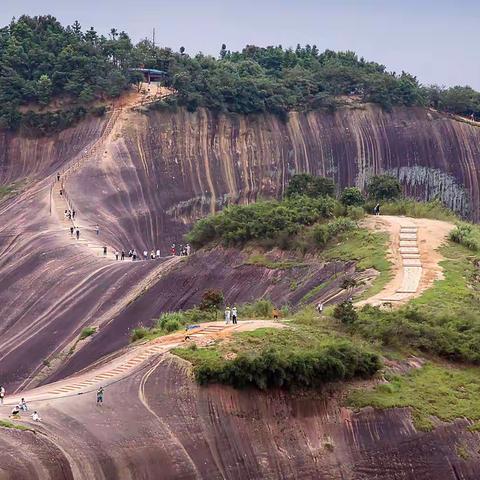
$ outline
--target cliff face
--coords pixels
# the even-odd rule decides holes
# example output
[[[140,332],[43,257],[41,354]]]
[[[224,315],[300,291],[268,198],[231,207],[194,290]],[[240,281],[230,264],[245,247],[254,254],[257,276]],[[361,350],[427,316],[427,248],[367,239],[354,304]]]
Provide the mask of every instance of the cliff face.
[[[188,223],[195,218],[220,208],[230,202],[248,202],[262,196],[277,196],[282,194],[292,174],[306,172],[333,177],[340,188],[351,185],[363,187],[369,175],[387,172],[397,176],[402,182],[406,193],[423,200],[439,197],[454,210],[480,222],[479,204],[480,128],[419,108],[397,108],[388,114],[374,105],[340,110],[333,114],[314,112],[306,114],[292,113],[287,124],[272,116],[254,116],[250,117],[215,115],[202,109],[192,114],[180,109],[177,113],[156,112],[147,114],[129,113],[117,127],[110,147],[98,161],[85,167],[71,187],[74,196],[92,218],[96,218],[110,229],[111,218],[116,218],[117,226],[111,233],[110,242],[125,245],[127,241],[141,250],[180,241]]]
[[[244,479],[387,480],[475,480],[480,476],[479,455],[480,435],[469,430],[470,422],[463,420],[440,425],[429,433],[415,430],[409,409],[392,409],[385,411],[365,410],[355,413],[341,405],[339,392],[317,392],[306,395],[295,395],[282,391],[263,392],[248,390],[241,391],[222,386],[200,387],[187,377],[188,369],[184,363],[167,356],[153,361],[130,376],[107,387],[104,406],[96,407],[94,393],[37,402],[35,408],[42,414],[42,422],[33,426],[38,434],[2,429],[0,440],[0,477],[7,479],[101,479],[124,478],[163,479]]]

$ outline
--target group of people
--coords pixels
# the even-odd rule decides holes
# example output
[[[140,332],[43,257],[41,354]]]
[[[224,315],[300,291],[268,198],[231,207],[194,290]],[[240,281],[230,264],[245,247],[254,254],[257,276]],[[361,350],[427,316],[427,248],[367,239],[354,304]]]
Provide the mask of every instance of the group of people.
[[[20,403],[14,406],[14,407],[11,412],[11,417],[14,418],[19,418],[21,412],[26,412],[28,411],[28,407],[26,402],[24,398],[22,398]],[[33,420],[37,422],[41,420],[41,419],[37,411],[34,411],[31,416]]]
[[[188,243],[185,245],[179,245],[178,248],[176,244],[172,244],[171,247],[171,252],[170,252],[172,256],[178,255],[181,256],[189,256],[191,252],[191,247]]]
[[[74,220],[75,218],[76,213],[74,209],[67,209],[69,210],[65,210],[64,215],[66,219],[70,220]]]
[[[237,324],[238,318],[237,309],[235,305],[231,310],[229,306],[227,306],[224,313],[225,319],[225,324],[227,324],[227,325],[231,323],[233,324]]]

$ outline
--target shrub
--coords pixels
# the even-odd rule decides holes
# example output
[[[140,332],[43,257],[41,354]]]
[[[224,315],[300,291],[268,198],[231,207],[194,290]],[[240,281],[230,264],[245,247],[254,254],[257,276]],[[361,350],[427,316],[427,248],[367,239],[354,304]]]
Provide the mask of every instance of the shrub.
[[[134,342],[143,338],[147,336],[149,332],[150,331],[146,328],[142,327],[137,327],[132,330],[131,337],[131,342]]]
[[[228,384],[238,388],[253,386],[260,389],[301,387],[302,388],[316,388],[330,382],[350,379],[356,377],[366,378],[377,372],[382,367],[378,355],[364,350],[347,341],[337,340],[315,348],[292,351],[282,351],[274,349],[266,349],[254,354],[240,354],[233,360],[227,361],[217,356],[211,355],[200,357],[200,361],[196,361],[195,372],[196,380],[201,384],[216,382]]]
[[[91,336],[96,333],[96,327],[87,327],[83,329],[80,334],[80,340],[83,340],[90,336]]]
[[[275,307],[271,301],[266,299],[262,299],[256,301],[252,303],[247,303],[240,306],[238,310],[240,318],[272,318]]]
[[[187,322],[182,312],[167,312],[162,314],[160,318],[157,322],[157,327],[164,331],[169,333],[173,331],[177,330]]]
[[[348,187],[343,190],[340,198],[340,202],[344,205],[348,207],[349,206],[363,206],[365,202],[365,198],[359,188],[353,187]]]
[[[358,320],[358,314],[351,300],[347,300],[335,306],[333,313],[334,318],[338,319],[343,323],[349,325],[353,324],[354,322]]]
[[[462,245],[471,250],[475,252],[480,251],[480,234],[477,227],[466,223],[459,223],[454,230],[451,231],[449,236],[450,240]]]
[[[347,209],[346,213],[347,217],[354,221],[358,221],[365,217],[365,212],[362,207],[352,206],[348,206]]]
[[[354,230],[358,226],[351,219],[340,217],[325,224],[320,224],[315,226],[313,230],[313,238],[316,243],[322,246],[328,243],[332,239],[338,236],[339,234]]]
[[[401,188],[399,183],[397,179],[389,175],[380,175],[378,176],[373,176],[368,183],[367,188],[368,195],[371,200],[378,201],[391,201],[396,199],[400,197],[401,193]]]
[[[224,301],[224,296],[222,291],[214,289],[209,289],[203,293],[201,302],[199,308],[201,310],[211,310],[209,311],[215,310],[219,308],[223,305]]]
[[[301,196],[306,196],[314,198],[325,196],[333,196],[335,191],[335,185],[332,179],[320,177],[305,173],[295,174],[289,182],[286,192],[286,197]]]

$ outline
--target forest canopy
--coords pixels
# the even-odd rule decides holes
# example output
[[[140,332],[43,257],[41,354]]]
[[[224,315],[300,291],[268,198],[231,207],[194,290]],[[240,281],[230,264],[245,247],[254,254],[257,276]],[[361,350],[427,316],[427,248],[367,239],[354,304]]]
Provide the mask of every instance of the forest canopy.
[[[199,54],[190,56],[182,46],[178,52],[153,45],[148,39],[134,45],[127,33],[112,28],[107,37],[97,33],[93,27],[84,30],[78,22],[64,28],[53,16],[28,17],[22,16],[0,30],[0,127],[17,128],[25,119],[18,109],[23,105],[47,106],[56,97],[69,98],[77,113],[70,113],[63,118],[55,117],[55,125],[63,128],[84,114],[77,110],[97,99],[104,100],[118,96],[133,83],[140,81],[139,73],[130,69],[141,66],[165,71],[165,85],[174,89],[175,94],[168,99],[168,104],[184,106],[191,111],[201,106],[220,112],[232,112],[245,114],[268,112],[285,117],[290,110],[334,109],[348,97],[358,101],[376,103],[387,109],[396,105],[411,106],[430,106],[440,110],[459,114],[480,116],[480,94],[469,87],[458,86],[446,89],[436,86],[422,86],[414,76],[405,72],[398,74],[386,71],[386,66],[360,58],[353,52],[320,51],[315,45],[298,46],[294,48],[246,46],[241,52],[231,52],[223,44],[218,57]],[[46,123],[45,119],[30,116],[27,121]],[[48,131],[49,123],[54,117],[51,113],[43,130]]]

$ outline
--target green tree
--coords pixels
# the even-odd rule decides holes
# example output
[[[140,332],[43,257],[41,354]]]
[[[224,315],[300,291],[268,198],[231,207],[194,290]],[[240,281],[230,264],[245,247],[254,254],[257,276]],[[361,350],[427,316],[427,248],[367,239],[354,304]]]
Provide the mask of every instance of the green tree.
[[[335,191],[335,184],[330,178],[319,177],[306,173],[302,173],[300,174],[296,174],[291,178],[286,191],[287,198],[297,195],[305,195],[314,198],[322,196],[333,196]]]
[[[350,325],[354,323],[358,320],[358,314],[351,300],[347,300],[335,306],[333,313],[334,318],[339,320],[346,325]]]
[[[389,175],[380,175],[378,176],[373,176],[370,180],[368,184],[367,189],[368,195],[371,200],[380,201],[391,201],[397,199],[401,196],[401,188],[399,183],[397,179]]]
[[[361,191],[356,187],[348,187],[343,190],[340,199],[341,203],[346,206],[363,206],[365,202],[365,199]]]
[[[51,98],[53,86],[52,82],[48,75],[44,74],[45,75],[41,75],[36,85],[36,94],[40,104],[44,105],[48,104]]]

